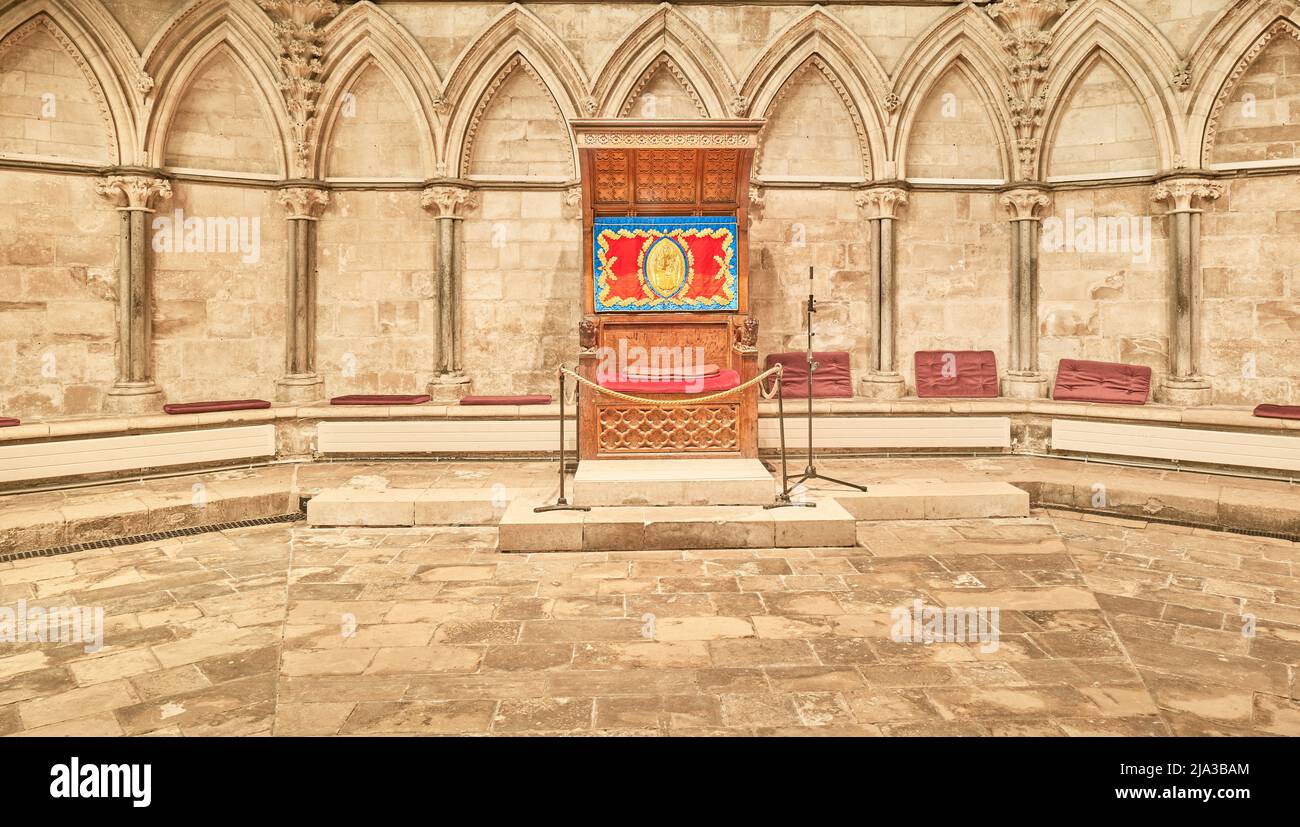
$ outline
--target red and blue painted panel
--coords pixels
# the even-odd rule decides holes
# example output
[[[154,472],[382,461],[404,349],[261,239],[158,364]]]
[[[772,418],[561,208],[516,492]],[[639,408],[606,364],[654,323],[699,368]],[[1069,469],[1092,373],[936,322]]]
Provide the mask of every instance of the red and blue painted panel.
[[[596,217],[594,227],[595,312],[700,311],[738,310],[736,246],[736,218],[729,216],[704,216],[700,217]]]

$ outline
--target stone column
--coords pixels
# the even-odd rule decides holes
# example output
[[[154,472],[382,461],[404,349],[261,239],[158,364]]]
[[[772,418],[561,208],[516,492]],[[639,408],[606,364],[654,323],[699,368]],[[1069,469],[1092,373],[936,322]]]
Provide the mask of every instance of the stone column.
[[[460,337],[460,302],[463,277],[462,224],[465,211],[477,207],[477,197],[473,191],[459,186],[439,185],[426,188],[422,193],[421,204],[437,216],[437,247],[435,267],[436,294],[438,309],[434,341],[434,377],[426,390],[434,401],[455,401],[471,393],[471,379],[463,373]]]
[[[1041,212],[1051,204],[1050,194],[1044,189],[1033,187],[1021,187],[1004,193],[999,201],[1009,212],[1011,224],[1010,249],[1011,284],[1010,293],[1010,347],[1007,367],[1003,381],[1003,395],[1016,398],[1041,398],[1046,396],[1047,385],[1046,378],[1039,370],[1038,351],[1038,333],[1039,253]]]
[[[1216,199],[1224,192],[1221,185],[1200,178],[1176,178],[1156,184],[1152,192],[1153,202],[1170,204],[1167,216],[1167,230],[1170,242],[1169,266],[1170,272],[1168,324],[1168,375],[1157,393],[1157,399],[1167,404],[1186,406],[1209,405],[1212,400],[1211,383],[1199,376],[1199,313],[1201,286],[1200,255],[1201,206],[1207,201]]]
[[[147,174],[128,174],[105,177],[96,184],[97,193],[115,202],[119,212],[118,313],[117,377],[104,399],[104,411],[116,413],[143,413],[160,410],[164,394],[154,381],[152,367],[152,250],[147,222],[155,199],[170,199],[171,191],[169,180]]]
[[[868,371],[862,379],[863,396],[879,399],[897,399],[905,395],[905,383],[896,365],[896,325],[897,287],[895,260],[895,225],[900,209],[909,202],[906,190],[893,187],[876,187],[857,193],[856,202],[868,220],[872,259],[870,291],[870,313],[873,329],[868,348]]]
[[[328,202],[329,192],[315,187],[295,186],[281,189],[277,197],[287,214],[286,255],[286,328],[285,373],[276,383],[276,398],[278,402],[303,403],[324,398],[324,383],[316,368],[317,264],[317,224],[320,213]]]

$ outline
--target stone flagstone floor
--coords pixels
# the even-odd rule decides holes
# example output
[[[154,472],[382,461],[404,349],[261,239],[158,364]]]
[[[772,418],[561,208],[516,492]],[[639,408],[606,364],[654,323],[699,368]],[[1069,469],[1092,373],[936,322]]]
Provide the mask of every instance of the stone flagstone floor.
[[[929,735],[1099,735],[1300,734],[1300,544],[1059,512],[1038,511],[1030,519],[881,523],[860,527],[858,548],[507,555],[495,552],[495,529],[318,530],[277,525],[0,564],[0,604],[104,607],[105,647],[92,655],[80,644],[0,644],[0,733],[104,735],[328,734]],[[997,652],[981,652],[979,644],[893,642],[889,611],[918,599],[937,606],[999,606],[1003,633]],[[462,484],[467,474],[445,466],[446,484]],[[545,472],[531,466],[522,475],[531,483]],[[1253,616],[1254,636],[1241,632]]]

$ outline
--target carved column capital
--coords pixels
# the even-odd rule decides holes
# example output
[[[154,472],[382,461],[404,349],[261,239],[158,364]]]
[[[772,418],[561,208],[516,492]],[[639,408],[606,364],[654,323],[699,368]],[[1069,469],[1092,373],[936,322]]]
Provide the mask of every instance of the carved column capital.
[[[332,0],[259,0],[259,5],[273,19],[275,35],[281,50],[277,61],[281,72],[280,86],[288,109],[294,142],[295,174],[304,176],[308,174],[309,160],[315,139],[314,126],[319,95],[322,87],[319,77],[322,67],[324,24],[339,13],[340,5]]]
[[[463,212],[478,207],[478,196],[474,191],[460,186],[438,185],[425,188],[421,195],[421,206],[442,218],[464,218]]]
[[[990,17],[1001,18],[1011,29],[1024,28],[1041,29],[1057,15],[1063,13],[1067,8],[1067,0],[996,0],[986,8]]]
[[[1042,219],[1042,212],[1051,205],[1052,201],[1049,191],[1036,188],[1017,188],[1006,192],[1000,197],[999,202],[1009,213],[1011,221],[1038,221]]]
[[[902,207],[908,205],[909,197],[907,191],[900,188],[890,187],[878,187],[859,191],[855,197],[855,202],[869,220],[886,219],[896,219]]]
[[[172,194],[170,183],[167,179],[141,175],[114,175],[99,179],[96,184],[96,190],[99,195],[115,202],[119,209],[127,210],[150,211],[155,200],[167,200]]]
[[[1181,178],[1163,181],[1153,187],[1151,195],[1153,201],[1159,203],[1168,202],[1170,207],[1169,213],[1192,212],[1199,212],[1203,202],[1216,199],[1221,196],[1224,190],[1222,185],[1205,179],[1195,178]]]
[[[280,190],[277,195],[277,200],[286,209],[288,219],[298,219],[317,220],[329,201],[329,191],[312,187],[288,187]]]

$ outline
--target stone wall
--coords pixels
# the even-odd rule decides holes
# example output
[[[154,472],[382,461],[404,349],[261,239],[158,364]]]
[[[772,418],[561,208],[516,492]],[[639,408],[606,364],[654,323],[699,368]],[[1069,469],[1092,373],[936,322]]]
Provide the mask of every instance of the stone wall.
[[[460,367],[479,393],[552,392],[554,365],[574,354],[583,262],[571,120],[578,117],[763,118],[751,226],[751,301],[763,352],[802,349],[806,267],[817,267],[819,348],[849,350],[857,388],[879,329],[870,302],[876,251],[860,192],[875,185],[911,191],[896,226],[895,362],[911,392],[912,353],[919,349],[992,348],[1005,368],[1018,325],[1037,330],[1039,367],[1048,379],[1063,356],[1150,364],[1159,379],[1172,369],[1170,203],[1151,198],[1165,177],[1194,177],[1224,188],[1203,200],[1195,353],[1216,403],[1300,402],[1300,265],[1295,238],[1300,202],[1300,15],[1293,2],[1131,0],[1127,5],[1072,2],[1048,17],[1053,41],[1040,66],[1010,76],[1003,42],[1018,20],[1016,3],[904,6],[891,3],[681,4],[398,2],[342,4],[321,23],[322,94],[283,87],[274,14],[235,0],[23,0],[0,13],[0,416],[38,418],[99,412],[119,368],[119,213],[95,189],[105,174],[146,174],[169,179],[172,192],[146,204],[151,247],[161,218],[180,225],[152,256],[150,367],[166,399],[273,397],[292,354],[293,261],[277,187],[306,184],[329,194],[299,224],[316,217],[315,359],[322,394],[424,391],[439,369],[438,208],[422,192],[449,185],[467,196],[452,211],[460,246],[451,254]],[[1012,223],[1001,193],[1028,183],[1046,193],[1037,303],[1025,323],[1013,307]],[[185,241],[185,218],[209,228],[258,226],[257,253]],[[1085,224],[1130,227],[1127,244],[1078,240]]]

